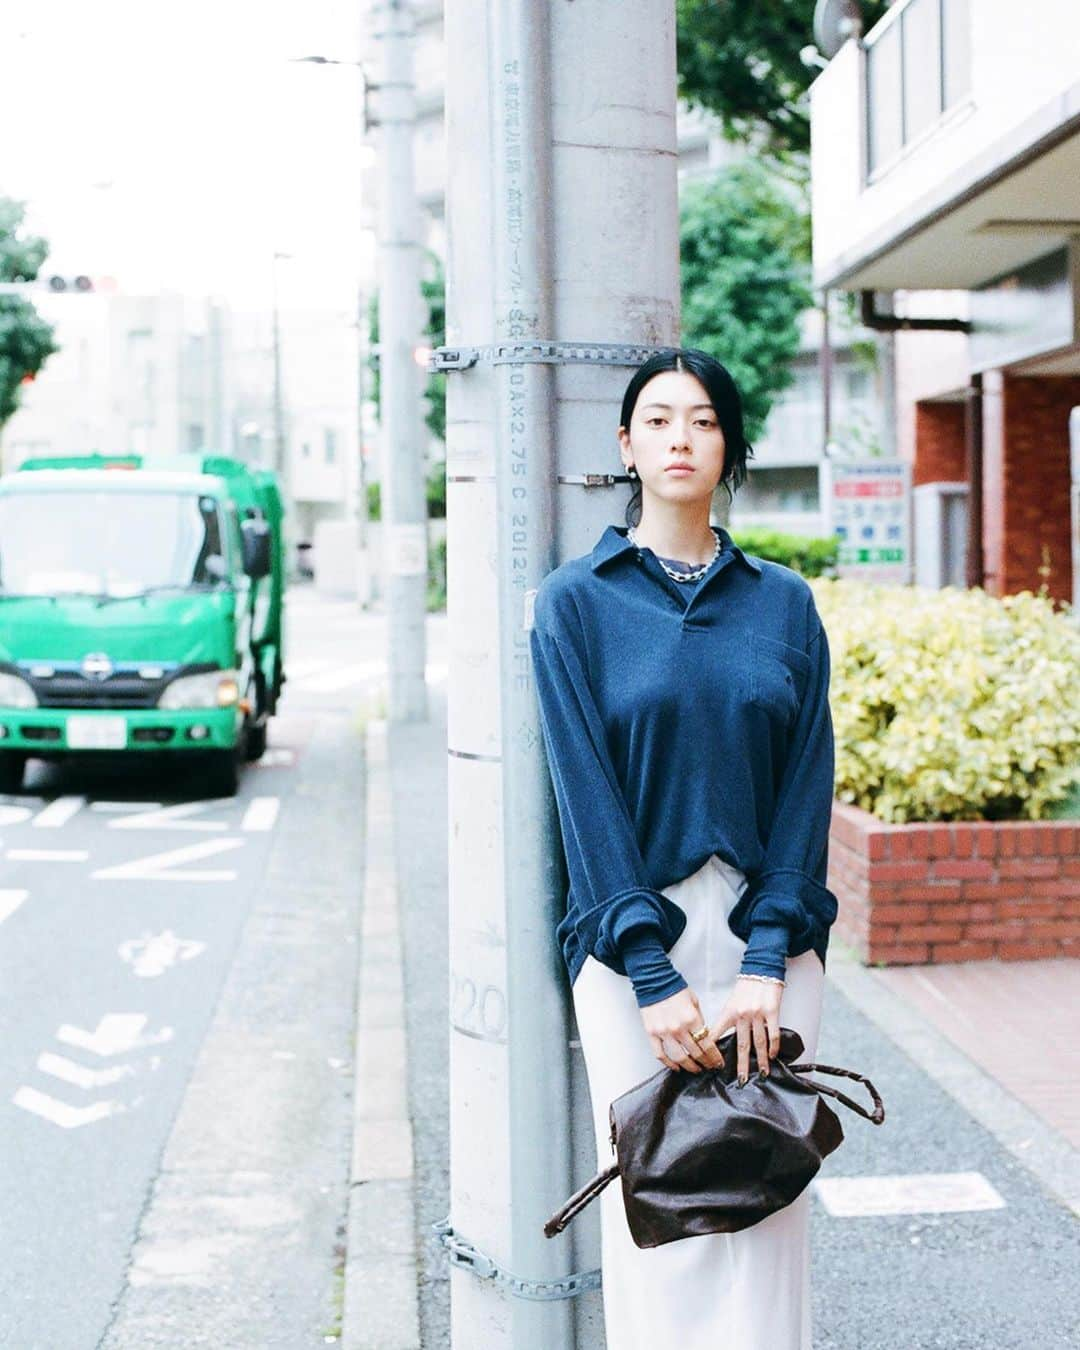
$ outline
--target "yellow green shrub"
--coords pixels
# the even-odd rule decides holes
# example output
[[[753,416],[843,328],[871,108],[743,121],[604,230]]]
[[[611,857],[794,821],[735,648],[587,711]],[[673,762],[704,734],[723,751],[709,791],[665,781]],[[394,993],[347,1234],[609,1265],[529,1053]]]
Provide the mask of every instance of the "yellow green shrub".
[[[830,696],[836,742],[835,795],[891,822],[961,819],[1040,819],[1080,781],[1080,628],[1075,611],[1028,591],[998,599],[977,588],[936,590],[815,577],[810,581],[829,640],[832,665]]]

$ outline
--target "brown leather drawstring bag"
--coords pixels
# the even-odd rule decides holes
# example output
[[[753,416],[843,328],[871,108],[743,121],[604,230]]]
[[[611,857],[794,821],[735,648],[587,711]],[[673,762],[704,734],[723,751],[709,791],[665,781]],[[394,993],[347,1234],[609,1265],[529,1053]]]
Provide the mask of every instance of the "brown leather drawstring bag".
[[[798,1032],[781,1026],[781,1045],[765,1079],[757,1077],[755,1048],[750,1049],[751,1073],[745,1085],[738,1084],[736,1032],[734,1028],[717,1041],[725,1065],[694,1074],[665,1068],[616,1098],[610,1105],[611,1140],[617,1161],[576,1193],[544,1226],[545,1236],[553,1237],[613,1180],[620,1175],[628,1225],[636,1246],[647,1249],[690,1236],[744,1230],[793,1201],[816,1175],[824,1158],[839,1146],[844,1137],[839,1118],[820,1095],[829,1095],[878,1126],[884,1122],[884,1106],[873,1084],[858,1072],[817,1063],[797,1063],[805,1048]],[[813,1071],[863,1082],[874,1104],[872,1113],[838,1090],[803,1076]]]

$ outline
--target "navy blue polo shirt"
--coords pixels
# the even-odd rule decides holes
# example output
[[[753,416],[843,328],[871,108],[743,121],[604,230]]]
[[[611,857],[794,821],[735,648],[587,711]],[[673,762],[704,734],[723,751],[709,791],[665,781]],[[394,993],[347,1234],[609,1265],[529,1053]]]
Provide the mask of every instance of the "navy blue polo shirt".
[[[609,524],[590,554],[568,560],[545,577],[535,595],[530,644],[544,744],[558,810],[569,883],[566,912],[556,931],[572,983],[588,954],[631,979],[639,1006],[655,1003],[687,986],[667,954],[687,924],[684,911],[661,891],[698,870],[713,853],[744,872],[749,882],[727,922],[745,944],[741,972],[784,976],[787,958],[814,949],[823,963],[838,902],[826,884],[828,838],[834,786],[834,738],[828,698],[830,663],[828,643],[809,584],[791,568],[746,554],[720,526],[722,550],[699,581],[684,584],[667,576],[653,550],[632,544],[625,528]]]

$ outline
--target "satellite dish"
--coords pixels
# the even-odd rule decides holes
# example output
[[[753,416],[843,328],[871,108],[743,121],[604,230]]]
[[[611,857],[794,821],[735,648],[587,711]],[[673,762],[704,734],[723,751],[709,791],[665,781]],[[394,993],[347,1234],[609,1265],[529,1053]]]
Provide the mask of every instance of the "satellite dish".
[[[813,31],[817,47],[827,58],[832,59],[849,38],[860,35],[862,30],[861,14],[856,0],[817,0],[813,20]]]

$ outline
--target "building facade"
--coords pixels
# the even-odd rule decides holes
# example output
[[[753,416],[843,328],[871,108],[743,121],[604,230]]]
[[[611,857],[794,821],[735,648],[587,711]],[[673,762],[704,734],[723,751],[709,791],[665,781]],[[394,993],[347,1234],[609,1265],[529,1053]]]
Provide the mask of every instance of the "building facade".
[[[940,582],[960,579],[998,594],[1042,587],[1057,600],[1075,600],[1078,589],[1078,452],[1080,392],[1080,8],[1071,0],[1045,0],[1021,14],[1003,0],[899,0],[873,29],[841,47],[811,89],[814,269],[817,286],[864,293],[868,304],[910,317],[952,320],[953,331],[902,329],[896,335],[897,446],[911,462],[915,499],[916,579]]]

